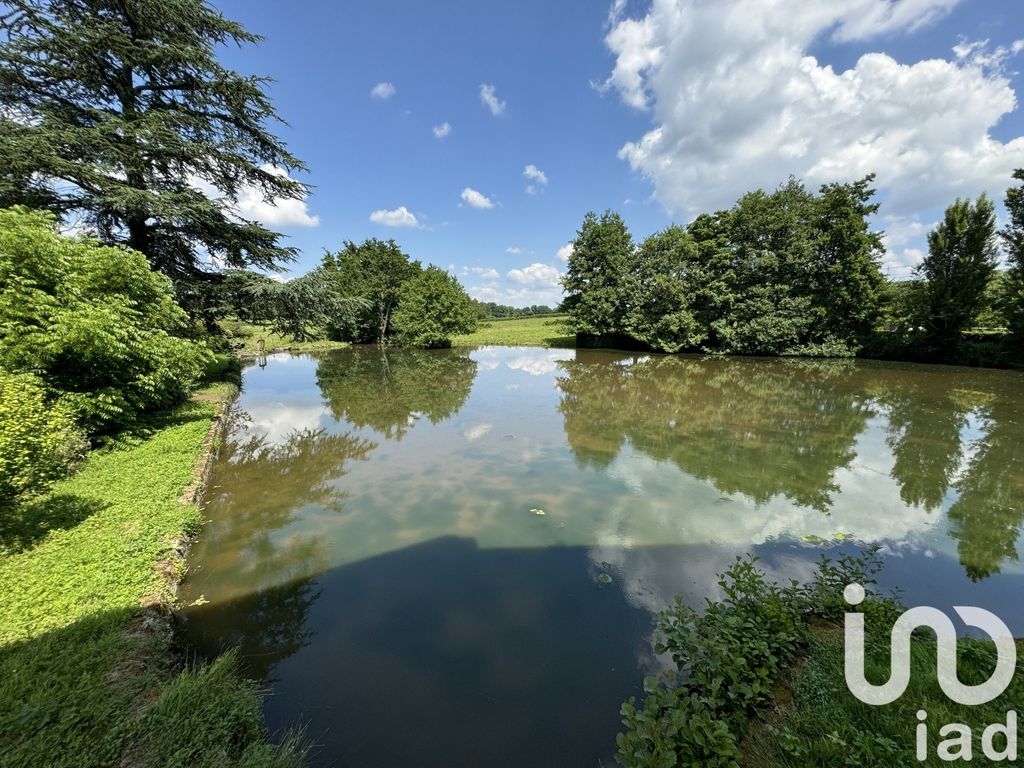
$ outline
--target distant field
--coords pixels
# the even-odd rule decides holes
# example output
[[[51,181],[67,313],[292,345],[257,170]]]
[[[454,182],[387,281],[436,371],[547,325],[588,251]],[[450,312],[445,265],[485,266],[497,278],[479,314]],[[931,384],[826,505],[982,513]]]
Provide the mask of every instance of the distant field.
[[[575,347],[575,338],[565,327],[567,315],[552,315],[527,318],[493,319],[481,321],[475,333],[455,337],[451,342],[456,346],[483,345],[534,346],[548,347],[569,348]]]
[[[232,349],[241,356],[249,356],[272,352],[276,349],[286,348],[298,352],[340,348],[348,346],[346,343],[326,340],[316,340],[304,342],[295,341],[292,337],[276,333],[267,326],[262,326],[246,323],[237,320],[226,319],[219,323],[227,336]],[[260,339],[264,341],[262,349],[259,344]]]

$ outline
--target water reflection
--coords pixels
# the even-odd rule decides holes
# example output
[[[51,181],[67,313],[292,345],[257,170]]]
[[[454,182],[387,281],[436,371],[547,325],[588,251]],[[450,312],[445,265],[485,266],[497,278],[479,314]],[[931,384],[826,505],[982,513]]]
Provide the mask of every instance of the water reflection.
[[[755,551],[776,578],[807,578],[819,553],[857,541],[882,544],[889,563],[885,574],[913,600],[943,607],[953,600],[991,609],[1024,634],[1024,614],[1014,597],[1024,585],[1016,549],[1024,512],[1024,378],[1019,374],[906,365],[623,355],[612,352],[492,348],[424,352],[359,348],[314,356],[269,356],[266,368],[252,367],[213,475],[205,528],[183,588],[193,645],[204,654],[239,644],[253,674],[274,683],[266,711],[272,728],[307,723],[325,764],[590,765],[612,753],[617,706],[656,665],[648,642],[651,615],[680,594],[694,605],[716,592],[715,577],[738,554]]]
[[[364,460],[377,444],[348,432],[333,435],[322,429],[298,429],[274,442],[265,433],[253,432],[250,415],[237,409],[230,417],[223,446],[210,479],[209,507],[216,509],[193,553],[196,571],[183,587],[184,602],[204,601],[208,573],[213,579],[213,588],[218,598],[250,593],[296,579],[306,578],[323,570],[328,564],[324,540],[314,533],[291,531],[302,512],[316,510],[318,514],[340,516],[346,494],[337,481],[347,473],[349,461]]]
[[[849,362],[717,360],[659,356],[632,356],[580,351],[558,379],[566,437],[581,465],[615,472],[615,463],[634,450],[659,462],[670,462],[689,477],[707,480],[723,495],[717,505],[737,493],[762,508],[755,525],[770,535],[799,535],[791,517],[781,528],[770,523],[780,497],[793,505],[823,513],[818,519],[803,517],[804,538],[818,538],[822,527],[869,542],[904,539],[938,523],[938,516],[920,514],[946,508],[961,563],[972,580],[998,572],[1002,563],[1018,560],[1016,544],[1024,514],[1022,393],[1020,375],[915,366],[888,366]],[[729,510],[715,511],[735,531],[748,530],[751,545],[767,540],[734,519]],[[649,492],[665,473],[664,468],[649,465],[642,486]],[[897,483],[901,505],[887,495],[887,483],[869,474],[886,475]],[[883,426],[888,457],[877,448],[879,424]]]
[[[690,476],[711,481],[722,494],[739,493],[762,505],[780,494],[795,504],[826,512],[838,487],[834,479],[837,469],[848,466],[855,456],[854,443],[874,411],[866,394],[840,386],[851,366],[845,363],[812,364],[763,362],[752,366],[747,361],[703,360],[665,356],[609,359],[607,354],[580,352],[575,361],[567,362],[559,384],[564,396],[560,405],[568,442],[583,462],[607,467],[626,441],[648,456],[673,463]],[[595,414],[600,414],[601,424],[595,425]]]
[[[369,427],[390,440],[401,440],[418,419],[425,418],[433,424],[446,420],[461,408],[469,395],[476,375],[477,363],[467,355],[451,350],[390,350],[373,347],[358,347],[345,352],[343,365],[330,355],[321,358],[316,375],[317,383],[333,417],[359,428]]]
[[[983,425],[981,435],[974,443],[965,470],[955,483],[957,499],[948,512],[952,525],[951,536],[958,541],[959,557],[972,581],[982,579],[1000,571],[1003,563],[1018,561],[1017,542],[1024,519],[1024,439],[1020,409],[997,397],[980,408]]]

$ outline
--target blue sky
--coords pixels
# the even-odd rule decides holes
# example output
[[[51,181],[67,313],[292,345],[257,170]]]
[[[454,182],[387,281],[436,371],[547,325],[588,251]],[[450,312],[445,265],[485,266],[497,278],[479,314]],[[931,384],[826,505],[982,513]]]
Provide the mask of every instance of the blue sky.
[[[726,204],[748,188],[776,185],[792,172],[814,184],[878,171],[884,208],[879,224],[891,233],[885,269],[900,277],[920,258],[924,233],[954,197],[987,191],[1001,198],[1013,166],[1024,166],[1024,117],[1015,102],[1022,85],[1024,4],[1014,0],[691,0],[604,3],[587,0],[483,2],[283,2],[272,0],[216,0],[223,13],[268,39],[261,45],[223,51],[224,63],[243,72],[272,76],[271,98],[288,125],[278,131],[311,171],[301,178],[314,186],[306,204],[263,213],[303,253],[292,274],[305,272],[344,241],[394,237],[412,257],[452,269],[476,297],[516,304],[558,301],[557,277],[565,262],[556,254],[572,237],[586,211],[613,208],[623,214],[636,238]],[[475,207],[462,197],[467,188],[486,198],[491,207]],[[542,172],[547,183],[523,175],[528,165]],[[482,85],[494,86],[491,107],[482,99]],[[439,139],[433,129],[446,123],[451,131]]]

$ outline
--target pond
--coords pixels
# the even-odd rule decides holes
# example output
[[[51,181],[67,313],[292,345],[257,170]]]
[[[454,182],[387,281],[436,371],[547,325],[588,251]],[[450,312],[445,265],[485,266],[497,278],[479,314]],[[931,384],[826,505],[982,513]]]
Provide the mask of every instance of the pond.
[[[182,588],[189,640],[201,656],[239,645],[249,674],[266,682],[266,721],[275,732],[299,725],[314,744],[313,766],[612,766],[619,705],[664,664],[649,647],[654,613],[678,596],[695,605],[717,594],[716,575],[741,554],[754,552],[774,578],[807,578],[819,556],[877,543],[885,557],[882,585],[900,587],[907,604],[976,605],[994,611],[1018,634],[1024,634],[1024,570],[1016,557],[1024,509],[1024,375],[1010,372],[850,361],[724,359],[527,348],[482,348],[430,351],[355,348],[314,356],[275,355],[245,369],[244,386],[212,475],[205,513],[210,520],[190,555],[190,574]]]

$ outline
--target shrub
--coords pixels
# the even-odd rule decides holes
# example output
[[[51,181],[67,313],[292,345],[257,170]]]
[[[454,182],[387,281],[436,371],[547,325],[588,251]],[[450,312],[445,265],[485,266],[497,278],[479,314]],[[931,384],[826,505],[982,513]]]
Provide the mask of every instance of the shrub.
[[[654,650],[671,655],[677,669],[644,680],[645,699],[639,704],[632,697],[620,710],[627,730],[617,737],[618,762],[627,768],[682,766],[689,768],[737,768],[741,744],[751,720],[772,701],[775,684],[782,672],[810,639],[808,617],[837,618],[847,608],[841,599],[844,586],[855,582],[864,585],[870,599],[862,606],[869,622],[875,614],[892,623],[898,611],[894,600],[880,597],[872,585],[882,562],[873,548],[861,557],[846,555],[833,562],[823,558],[813,581],[803,586],[795,582],[783,587],[770,582],[756,566],[756,558],[739,559],[718,581],[724,598],[708,602],[702,615],[680,601],[658,616]]]
[[[56,480],[65,474],[72,463],[79,457],[84,446],[82,437],[76,428],[72,416],[65,407],[48,405],[44,387],[35,377],[24,374],[18,375],[0,370],[0,507],[5,507],[19,500],[43,492]]]
[[[124,248],[104,246],[87,238],[68,238],[56,234],[52,215],[18,207],[0,211],[0,364],[12,371],[30,372],[39,376],[60,402],[71,408],[89,433],[129,423],[142,411],[170,406],[184,398],[200,376],[211,355],[206,346],[177,336],[186,326],[186,314],[174,301],[170,280],[150,270],[145,255]]]
[[[400,290],[398,307],[393,316],[393,325],[400,343],[410,346],[430,348],[450,347],[453,336],[472,332],[476,327],[476,311],[472,301],[456,279],[440,268],[429,267],[407,281]]]

